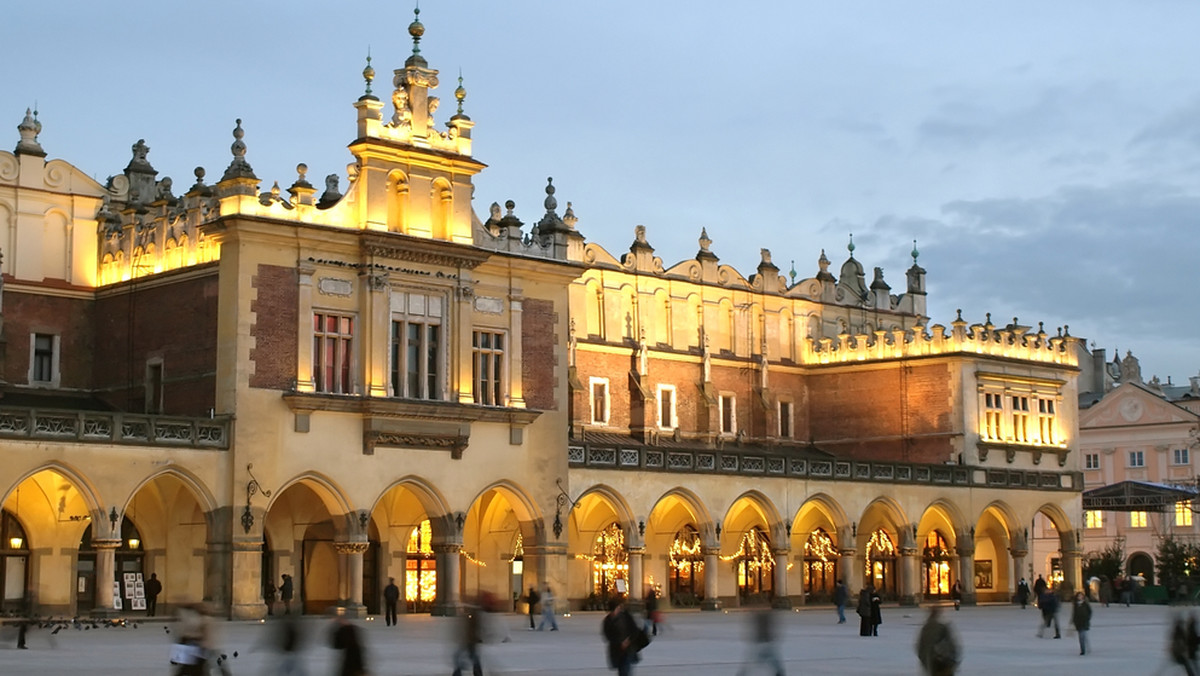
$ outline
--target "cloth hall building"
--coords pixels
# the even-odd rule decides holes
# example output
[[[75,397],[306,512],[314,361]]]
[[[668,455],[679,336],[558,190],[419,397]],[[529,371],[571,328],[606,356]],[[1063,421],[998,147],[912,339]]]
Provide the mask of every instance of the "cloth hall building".
[[[1078,456],[1078,339],[1017,323],[927,322],[925,283],[915,247],[901,294],[849,254],[835,277],[824,252],[812,251],[813,277],[780,274],[768,251],[748,275],[720,262],[706,231],[693,258],[665,265],[639,226],[628,251],[614,254],[586,240],[569,203],[561,212],[552,182],[545,185],[545,211],[523,224],[511,202],[477,217],[471,178],[485,167],[471,155],[474,128],[459,84],[456,115],[436,121],[438,74],[416,50],[394,74],[390,100],[367,94],[356,101],[350,175],[331,175],[315,188],[302,165],[290,187],[265,189],[252,168],[253,133],[236,122],[231,161],[218,178],[199,170],[186,190],[157,174],[144,141],[136,141],[125,169],[102,184],[62,159],[47,159],[40,121],[27,112],[14,153],[0,152],[0,438],[4,609],[48,614],[138,611],[143,579],[154,573],[165,584],[159,607],[204,600],[234,619],[265,616],[264,589],[290,574],[304,610],[377,613],[388,577],[399,580],[406,611],[453,615],[464,601],[486,591],[505,598],[546,583],[578,609],[654,585],[671,604],[706,607],[809,604],[829,595],[837,578],[857,589],[868,582],[902,604],[942,597],[960,580],[969,600],[1008,600],[1018,579],[1042,572],[1028,557],[1028,524],[1041,513],[1056,531],[1066,581],[1078,580],[1081,474]]]

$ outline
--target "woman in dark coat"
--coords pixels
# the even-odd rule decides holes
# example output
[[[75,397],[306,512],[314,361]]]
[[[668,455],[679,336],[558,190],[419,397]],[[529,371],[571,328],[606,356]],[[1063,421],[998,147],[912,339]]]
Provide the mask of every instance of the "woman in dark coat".
[[[860,591],[856,612],[861,617],[860,626],[860,636],[869,636],[876,635],[877,631],[876,626],[876,619],[878,597],[874,593],[873,585],[869,584]]]
[[[871,636],[878,636],[878,626],[882,623],[881,608],[881,600],[880,596],[872,591],[870,602],[871,606],[872,632]]]
[[[607,643],[607,651],[610,668],[615,669],[619,676],[630,676],[639,646],[638,642],[640,630],[620,599],[612,599],[609,603],[609,611],[602,623],[602,631]]]

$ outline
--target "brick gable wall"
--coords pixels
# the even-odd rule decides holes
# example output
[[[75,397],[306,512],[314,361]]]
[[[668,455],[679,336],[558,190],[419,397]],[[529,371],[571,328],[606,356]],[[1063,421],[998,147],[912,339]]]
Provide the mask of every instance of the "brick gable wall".
[[[558,385],[555,375],[557,360],[555,349],[558,339],[555,329],[558,318],[552,301],[537,299],[525,299],[522,306],[521,321],[522,343],[522,367],[521,372],[523,395],[527,407],[540,410],[557,410],[556,391]]]
[[[249,387],[279,390],[293,389],[298,355],[298,319],[299,306],[297,269],[278,266],[260,265],[252,282],[257,294],[250,307],[255,317],[250,332],[255,341],[249,357],[254,366],[254,371],[249,380]]]

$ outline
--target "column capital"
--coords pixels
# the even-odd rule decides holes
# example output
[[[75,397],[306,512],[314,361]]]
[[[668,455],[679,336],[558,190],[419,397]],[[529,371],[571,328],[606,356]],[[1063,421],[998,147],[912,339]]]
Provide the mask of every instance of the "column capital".
[[[771,551],[774,557],[790,555],[791,551],[790,548],[782,547],[772,547]]]
[[[462,549],[462,544],[458,542],[445,542],[441,543],[432,543],[431,548],[435,554],[459,554]]]
[[[367,551],[369,547],[369,543],[364,541],[350,541],[346,542],[335,542],[333,546],[336,551],[341,554],[361,554]]]
[[[627,547],[626,550],[627,554],[631,556],[635,555],[640,556],[645,554],[645,546],[635,546],[633,547]]]
[[[918,555],[919,551],[916,547],[900,547],[899,552],[900,556],[905,557],[914,557]]]
[[[969,547],[965,546],[960,547],[955,547],[955,553],[960,557],[973,557],[975,552],[974,546]]]
[[[120,548],[123,542],[121,539],[93,539],[91,542],[93,548],[97,550],[114,550]]]
[[[839,556],[844,557],[853,557],[857,555],[857,550],[852,548],[843,548],[838,550]]]
[[[704,556],[720,556],[720,547],[711,547],[701,546],[701,554]]]
[[[1028,550],[1022,549],[1011,548],[1009,551],[1013,557],[1024,557],[1029,554]]]

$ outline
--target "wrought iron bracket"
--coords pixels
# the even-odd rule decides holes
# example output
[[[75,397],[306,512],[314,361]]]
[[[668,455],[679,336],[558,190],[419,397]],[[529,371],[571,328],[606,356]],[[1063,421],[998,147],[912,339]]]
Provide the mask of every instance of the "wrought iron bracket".
[[[561,533],[563,529],[562,516],[562,509],[566,506],[573,508],[576,503],[570,497],[562,487],[561,478],[557,478],[555,483],[558,488],[558,493],[555,498],[556,502],[556,509],[554,521],[552,525],[552,529],[556,539],[561,537]]]
[[[257,493],[261,493],[264,497],[271,498],[271,491],[263,488],[252,472],[252,463],[248,463],[246,469],[251,479],[247,482],[246,489],[246,504],[241,519],[241,523],[247,535],[254,525],[255,521],[251,506],[251,498]]]

